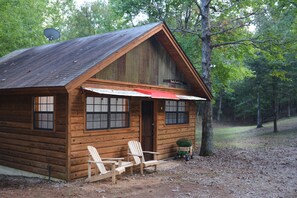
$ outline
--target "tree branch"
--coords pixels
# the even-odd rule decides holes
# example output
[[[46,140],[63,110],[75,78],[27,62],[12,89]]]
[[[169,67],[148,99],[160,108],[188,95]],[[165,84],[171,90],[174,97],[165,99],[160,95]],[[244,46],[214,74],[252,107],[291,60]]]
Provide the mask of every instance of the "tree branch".
[[[248,18],[257,14],[258,14],[258,9],[257,11],[249,13],[247,15],[240,17],[228,20],[229,21],[226,21],[227,24],[231,24],[237,22],[237,21],[241,21],[245,19],[249,19]],[[213,26],[211,27],[217,28],[221,28],[222,26],[222,24],[217,24],[219,25]]]
[[[241,39],[241,40],[225,42],[212,45],[211,46],[212,48],[216,48],[228,45],[235,45],[242,44],[246,44],[247,42],[257,48],[262,49],[256,44],[261,44],[273,41],[275,41],[271,39],[263,40],[258,40],[259,36],[254,38]]]
[[[251,21],[248,22],[243,24],[239,24],[238,26],[232,27],[225,29],[222,30],[220,31],[209,34],[212,36],[220,34],[223,34],[230,31],[240,28],[248,26],[253,22]]]
[[[225,42],[212,45],[211,44],[211,48],[216,48],[228,45],[232,45],[243,44],[248,41],[250,41],[250,39],[241,39],[243,40],[233,41]]]
[[[206,6],[209,6],[211,2],[211,0],[209,0],[206,4]]]
[[[256,40],[252,38],[250,39],[243,39],[235,41],[232,41],[220,43],[212,45],[211,44],[211,48],[216,48],[228,45],[232,45],[245,44],[247,42],[248,42],[252,43]]]
[[[171,29],[172,32],[176,32],[187,33],[198,36],[201,40],[202,39],[200,35],[199,31],[202,31],[200,30],[196,32],[197,31],[193,31],[189,29]]]
[[[194,2],[198,8],[199,10],[199,15],[204,16],[202,14],[202,10],[198,2],[196,1],[198,0],[194,0]]]

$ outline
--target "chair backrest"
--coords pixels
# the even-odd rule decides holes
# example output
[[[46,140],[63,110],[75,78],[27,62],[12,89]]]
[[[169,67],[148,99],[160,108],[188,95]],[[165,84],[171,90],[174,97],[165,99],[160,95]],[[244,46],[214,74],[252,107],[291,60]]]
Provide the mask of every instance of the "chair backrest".
[[[91,157],[92,157],[93,161],[98,162],[102,162],[102,160],[98,153],[96,148],[92,146],[87,146],[87,148],[89,152]],[[103,163],[96,163],[97,166],[101,174],[105,174],[107,172],[105,167]]]
[[[141,143],[137,141],[131,140],[133,141],[129,141],[128,143],[129,149],[132,155],[133,154],[134,154],[142,156],[144,162],[145,160],[143,155],[142,146],[141,148]],[[136,164],[140,164],[141,163],[141,159],[137,156],[133,156],[134,160]]]

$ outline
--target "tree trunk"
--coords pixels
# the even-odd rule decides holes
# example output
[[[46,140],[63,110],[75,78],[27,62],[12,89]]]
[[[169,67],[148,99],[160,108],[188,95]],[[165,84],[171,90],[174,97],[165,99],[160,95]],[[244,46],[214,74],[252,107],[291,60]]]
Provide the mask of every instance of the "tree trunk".
[[[288,106],[288,116],[290,119],[291,115],[291,99],[289,97]]]
[[[219,105],[217,117],[217,121],[220,121],[221,120],[222,108],[222,93],[220,93],[219,101]]]
[[[209,90],[211,90],[211,78],[210,74],[211,58],[211,40],[209,22],[209,15],[210,1],[212,0],[201,0],[202,30],[202,77],[205,83]],[[213,135],[212,120],[213,114],[212,109],[212,105],[211,101],[206,101],[204,105],[203,117],[202,124],[202,134],[200,154],[202,156],[209,156],[213,154]]]
[[[257,128],[259,128],[263,127],[262,123],[261,110],[260,95],[259,91],[258,89],[257,98]]]
[[[276,77],[273,77],[273,118],[274,128],[274,132],[278,132],[277,122],[278,116],[278,111],[277,96],[278,92],[277,94],[277,81]]]

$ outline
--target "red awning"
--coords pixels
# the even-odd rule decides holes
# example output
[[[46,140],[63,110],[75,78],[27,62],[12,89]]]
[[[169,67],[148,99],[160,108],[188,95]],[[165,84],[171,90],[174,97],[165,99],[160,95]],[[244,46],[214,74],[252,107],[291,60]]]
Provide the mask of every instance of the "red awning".
[[[176,94],[168,92],[161,91],[157,90],[143,89],[135,89],[135,91],[145,94],[150,95],[152,99],[153,98],[160,99],[164,99],[179,100],[178,96]]]

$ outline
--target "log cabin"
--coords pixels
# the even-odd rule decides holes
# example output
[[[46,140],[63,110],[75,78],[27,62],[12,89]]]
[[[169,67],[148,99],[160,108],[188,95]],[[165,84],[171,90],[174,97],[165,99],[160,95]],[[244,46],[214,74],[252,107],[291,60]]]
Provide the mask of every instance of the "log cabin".
[[[87,176],[88,144],[96,147],[102,157],[127,157],[128,140],[137,140],[141,142],[144,150],[156,151],[160,153],[159,159],[168,158],[176,153],[176,140],[185,137],[195,142],[196,112],[196,102],[200,100],[211,100],[212,95],[164,22],[157,22],[138,27],[51,44],[15,51],[5,56],[0,59],[0,164],[6,166],[57,178],[67,181]]]

